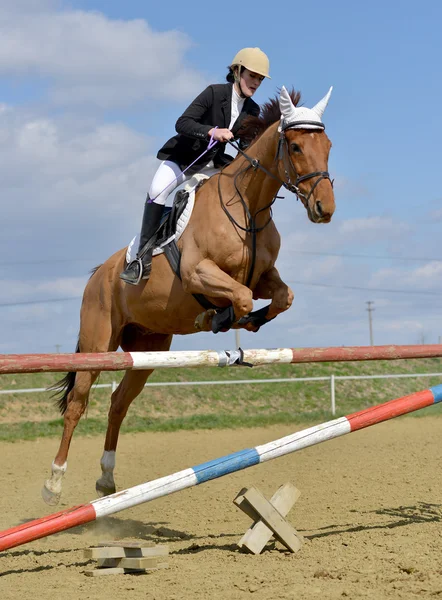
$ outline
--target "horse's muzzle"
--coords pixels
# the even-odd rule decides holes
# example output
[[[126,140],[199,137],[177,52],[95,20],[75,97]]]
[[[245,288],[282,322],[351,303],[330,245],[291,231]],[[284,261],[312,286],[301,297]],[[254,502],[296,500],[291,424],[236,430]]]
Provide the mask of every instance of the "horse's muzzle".
[[[324,205],[322,204],[320,200],[314,202],[313,207],[308,206],[308,215],[310,219],[313,223],[330,223],[331,219],[333,213],[331,213],[324,209]]]

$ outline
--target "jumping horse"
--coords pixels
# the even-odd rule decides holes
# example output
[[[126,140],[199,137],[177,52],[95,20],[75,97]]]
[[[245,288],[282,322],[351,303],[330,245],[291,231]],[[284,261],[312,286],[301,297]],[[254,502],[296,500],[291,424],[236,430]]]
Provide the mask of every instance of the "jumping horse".
[[[299,106],[300,93],[289,92],[283,87],[278,95],[262,106],[261,116],[248,118],[242,129],[251,142],[244,152],[240,147],[234,161],[209,179],[197,190],[190,219],[177,244],[181,256],[178,269],[173,270],[166,256],[161,254],[154,257],[150,279],[135,286],[125,284],[118,276],[124,268],[126,249],[121,249],[93,271],[84,291],[80,317],[80,330],[76,352],[91,353],[115,351],[120,347],[125,351],[168,351],[174,334],[190,334],[201,330],[224,331],[232,327],[254,331],[291,307],[294,293],[281,279],[275,265],[280,247],[280,237],[272,218],[271,207],[282,185],[300,199],[312,223],[329,223],[335,210],[333,186],[328,171],[328,160],[331,143],[324,130],[322,117],[332,90],[313,108]],[[98,371],[69,373],[58,384],[58,405],[64,417],[64,428],[58,452],[52,464],[52,476],[44,484],[42,495],[47,504],[57,505],[61,496],[62,478],[66,471],[68,451],[74,430],[86,408],[91,387],[99,375]],[[116,489],[114,480],[115,456],[120,427],[131,403],[140,393],[153,370],[128,370],[112,395],[103,455],[101,459],[101,476],[95,484],[99,495],[113,494]],[[270,304],[263,310],[252,312],[254,299],[271,299]]]

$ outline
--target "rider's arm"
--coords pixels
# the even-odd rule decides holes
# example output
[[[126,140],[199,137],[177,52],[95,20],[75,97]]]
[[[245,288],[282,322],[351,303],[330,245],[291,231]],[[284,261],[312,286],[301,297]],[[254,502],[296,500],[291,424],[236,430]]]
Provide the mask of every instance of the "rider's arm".
[[[210,137],[209,132],[215,125],[205,125],[200,122],[202,118],[212,105],[213,101],[213,90],[212,86],[208,86],[188,107],[177,121],[175,127],[177,133],[194,138],[198,138],[206,140]]]

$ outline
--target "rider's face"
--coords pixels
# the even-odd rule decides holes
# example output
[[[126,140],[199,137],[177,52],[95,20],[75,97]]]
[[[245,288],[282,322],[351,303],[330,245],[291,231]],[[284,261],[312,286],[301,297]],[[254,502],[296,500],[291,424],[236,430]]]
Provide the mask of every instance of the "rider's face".
[[[262,82],[264,77],[247,69],[248,68],[243,68],[241,73],[240,82],[241,89],[245,97],[252,97]]]

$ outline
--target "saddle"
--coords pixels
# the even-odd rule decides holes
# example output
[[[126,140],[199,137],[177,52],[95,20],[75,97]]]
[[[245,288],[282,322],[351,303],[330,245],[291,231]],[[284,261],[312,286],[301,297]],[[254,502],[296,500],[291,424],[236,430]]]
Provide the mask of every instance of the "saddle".
[[[153,247],[163,247],[167,242],[169,240],[175,236],[177,229],[177,224],[187,205],[189,198],[189,192],[185,190],[179,190],[175,195],[172,207],[165,207],[160,225],[153,240]]]

